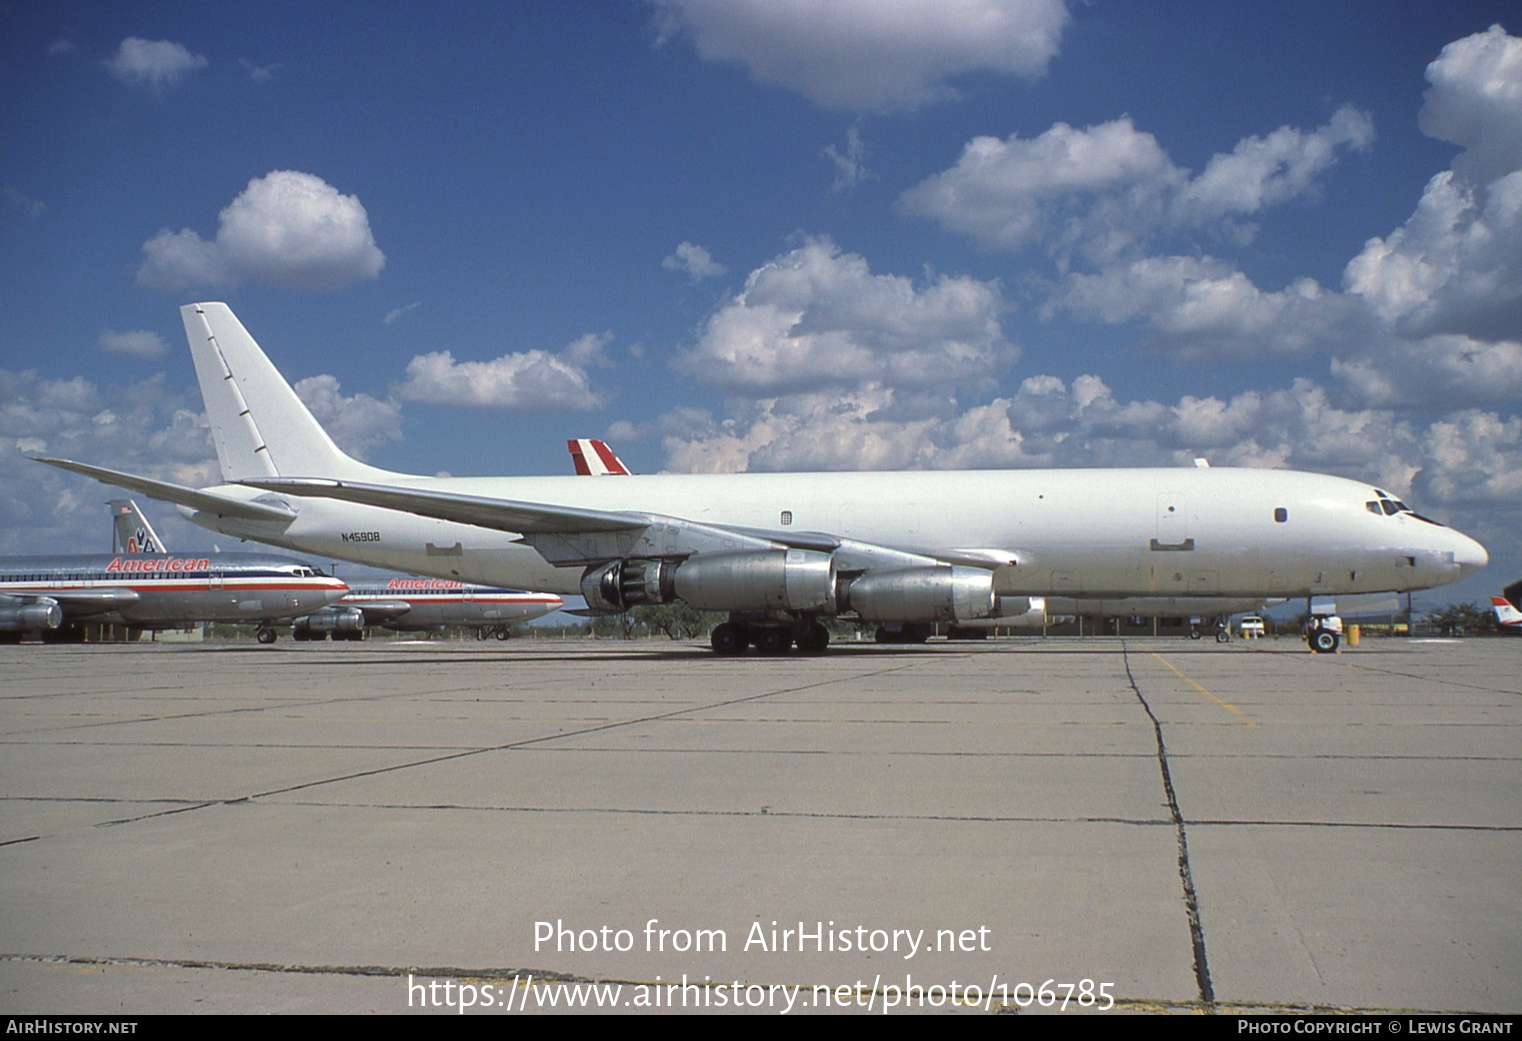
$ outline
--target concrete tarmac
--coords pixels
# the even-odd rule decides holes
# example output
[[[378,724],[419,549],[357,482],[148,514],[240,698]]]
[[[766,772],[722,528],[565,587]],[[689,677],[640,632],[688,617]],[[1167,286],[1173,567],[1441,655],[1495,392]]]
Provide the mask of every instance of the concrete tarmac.
[[[462,994],[502,1015],[602,1002],[606,1010],[813,1012],[1057,1011],[1031,999],[1044,984],[1073,1010],[1155,1011],[1522,1011],[1522,640],[1372,641],[1333,657],[1308,654],[1301,643],[1035,638],[911,647],[839,644],[823,657],[718,659],[698,644],[589,642],[0,646],[0,1010],[11,1013],[454,1011]]]

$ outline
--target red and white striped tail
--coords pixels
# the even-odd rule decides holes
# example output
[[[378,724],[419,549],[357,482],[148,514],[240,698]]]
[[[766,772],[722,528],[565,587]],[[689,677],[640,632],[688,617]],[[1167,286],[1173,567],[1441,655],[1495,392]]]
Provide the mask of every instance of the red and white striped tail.
[[[1492,596],[1492,605],[1499,624],[1509,627],[1522,627],[1522,613],[1504,597],[1498,596]]]
[[[567,446],[572,456],[576,474],[593,476],[610,475],[628,475],[632,473],[603,441],[594,439],[572,439],[567,441]]]

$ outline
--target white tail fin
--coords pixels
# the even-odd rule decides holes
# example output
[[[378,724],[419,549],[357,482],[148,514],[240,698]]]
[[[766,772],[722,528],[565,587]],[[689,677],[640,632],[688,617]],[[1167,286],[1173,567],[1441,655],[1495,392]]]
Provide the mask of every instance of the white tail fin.
[[[597,476],[604,475],[629,475],[631,472],[604,441],[593,439],[573,439],[567,441],[567,446],[572,456],[576,474]]]
[[[351,458],[338,448],[225,303],[206,302],[180,307],[224,481],[273,476],[374,479],[396,476]]]
[[[113,552],[167,554],[163,543],[137,505],[132,499],[108,501],[114,523],[113,536]]]
[[[1498,623],[1503,626],[1510,626],[1515,627],[1522,626],[1522,612],[1502,596],[1491,596],[1492,604]]]

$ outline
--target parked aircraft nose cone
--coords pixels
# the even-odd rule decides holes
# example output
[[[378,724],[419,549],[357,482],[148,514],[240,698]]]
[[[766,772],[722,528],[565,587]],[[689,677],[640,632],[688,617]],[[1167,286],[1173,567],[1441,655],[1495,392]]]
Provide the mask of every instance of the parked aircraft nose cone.
[[[1488,552],[1480,543],[1466,536],[1458,535],[1459,544],[1454,550],[1454,560],[1459,565],[1461,578],[1467,577],[1486,567],[1488,563]]]

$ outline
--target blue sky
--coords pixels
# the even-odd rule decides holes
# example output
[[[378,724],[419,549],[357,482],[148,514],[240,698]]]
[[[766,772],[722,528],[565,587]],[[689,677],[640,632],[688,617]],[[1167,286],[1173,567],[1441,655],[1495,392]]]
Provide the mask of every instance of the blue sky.
[[[632,0],[544,5],[0,3],[0,552],[56,552],[109,543],[102,489],[27,461],[42,451],[199,484],[215,476],[176,306],[189,300],[226,299],[344,445],[383,467],[454,474],[567,472],[566,437],[604,435],[637,471],[1188,464],[1287,466],[1370,479],[1485,541],[1493,570],[1435,598],[1478,598],[1522,572],[1514,531],[1522,481],[1522,47],[1507,3],[1064,4],[1058,0]],[[154,506],[166,538],[200,546],[211,538]]]

